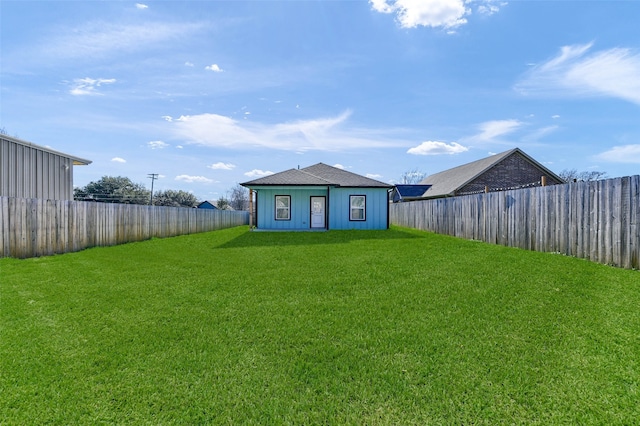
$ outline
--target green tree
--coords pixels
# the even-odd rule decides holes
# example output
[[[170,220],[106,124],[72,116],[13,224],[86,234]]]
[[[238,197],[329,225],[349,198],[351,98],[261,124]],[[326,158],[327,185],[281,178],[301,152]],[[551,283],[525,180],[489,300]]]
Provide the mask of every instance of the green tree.
[[[118,176],[119,177],[103,176],[100,180],[91,182],[84,187],[79,187],[74,189],[74,199],[79,200],[112,203],[137,204],[149,204],[150,198],[150,191],[145,188],[142,184],[133,183],[129,178]]]
[[[216,207],[221,210],[226,210],[230,208],[231,207],[228,199],[222,196],[216,201]]]
[[[159,206],[182,207],[195,207],[198,203],[197,197],[191,193],[181,190],[167,190],[163,191],[158,191],[154,193],[153,200],[153,205]]]

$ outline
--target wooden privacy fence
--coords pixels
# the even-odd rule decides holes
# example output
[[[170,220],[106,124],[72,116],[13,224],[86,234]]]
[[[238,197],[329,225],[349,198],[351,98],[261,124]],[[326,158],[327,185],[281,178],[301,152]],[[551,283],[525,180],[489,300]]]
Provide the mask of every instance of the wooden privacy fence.
[[[592,182],[580,182],[567,184],[421,201],[392,204],[390,208],[390,220],[392,224],[470,239],[536,251],[555,252],[630,269],[640,269],[640,175]]]
[[[185,208],[54,200],[29,199],[0,197],[0,257],[24,258],[78,251],[86,248],[98,246],[107,246],[149,239],[155,237],[167,237],[216,230],[248,224],[249,212]]]

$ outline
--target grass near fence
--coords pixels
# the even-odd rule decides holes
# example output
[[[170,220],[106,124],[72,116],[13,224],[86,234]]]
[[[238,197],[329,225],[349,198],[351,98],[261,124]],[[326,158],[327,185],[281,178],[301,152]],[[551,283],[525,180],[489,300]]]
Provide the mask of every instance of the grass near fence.
[[[400,228],[383,231],[332,231],[324,233],[258,233],[244,227],[27,260],[0,259],[0,424],[42,424],[486,424],[634,424],[640,417],[640,272],[618,269],[564,256],[525,251]]]

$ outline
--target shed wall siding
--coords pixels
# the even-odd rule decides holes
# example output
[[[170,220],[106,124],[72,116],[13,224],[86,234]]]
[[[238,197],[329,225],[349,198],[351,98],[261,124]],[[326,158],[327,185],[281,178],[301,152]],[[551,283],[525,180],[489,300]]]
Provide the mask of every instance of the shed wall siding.
[[[23,198],[32,198],[58,200],[71,200],[73,196],[73,162],[71,158],[43,151],[38,148],[15,143],[0,136],[0,196]]]

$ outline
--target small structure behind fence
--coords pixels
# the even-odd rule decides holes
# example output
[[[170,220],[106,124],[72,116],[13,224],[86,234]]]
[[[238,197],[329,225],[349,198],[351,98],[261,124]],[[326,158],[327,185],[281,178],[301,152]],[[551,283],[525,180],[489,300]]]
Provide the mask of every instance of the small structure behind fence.
[[[229,211],[202,209],[88,202],[0,197],[0,258],[5,257],[25,258],[72,252],[95,246],[107,246],[145,240],[155,237],[167,237],[215,230],[244,225],[248,225],[249,213],[245,211]]]
[[[592,182],[583,182],[438,199],[393,204],[389,207],[391,224],[492,243],[531,250],[547,252],[555,252],[630,269],[640,269],[640,175]]]

